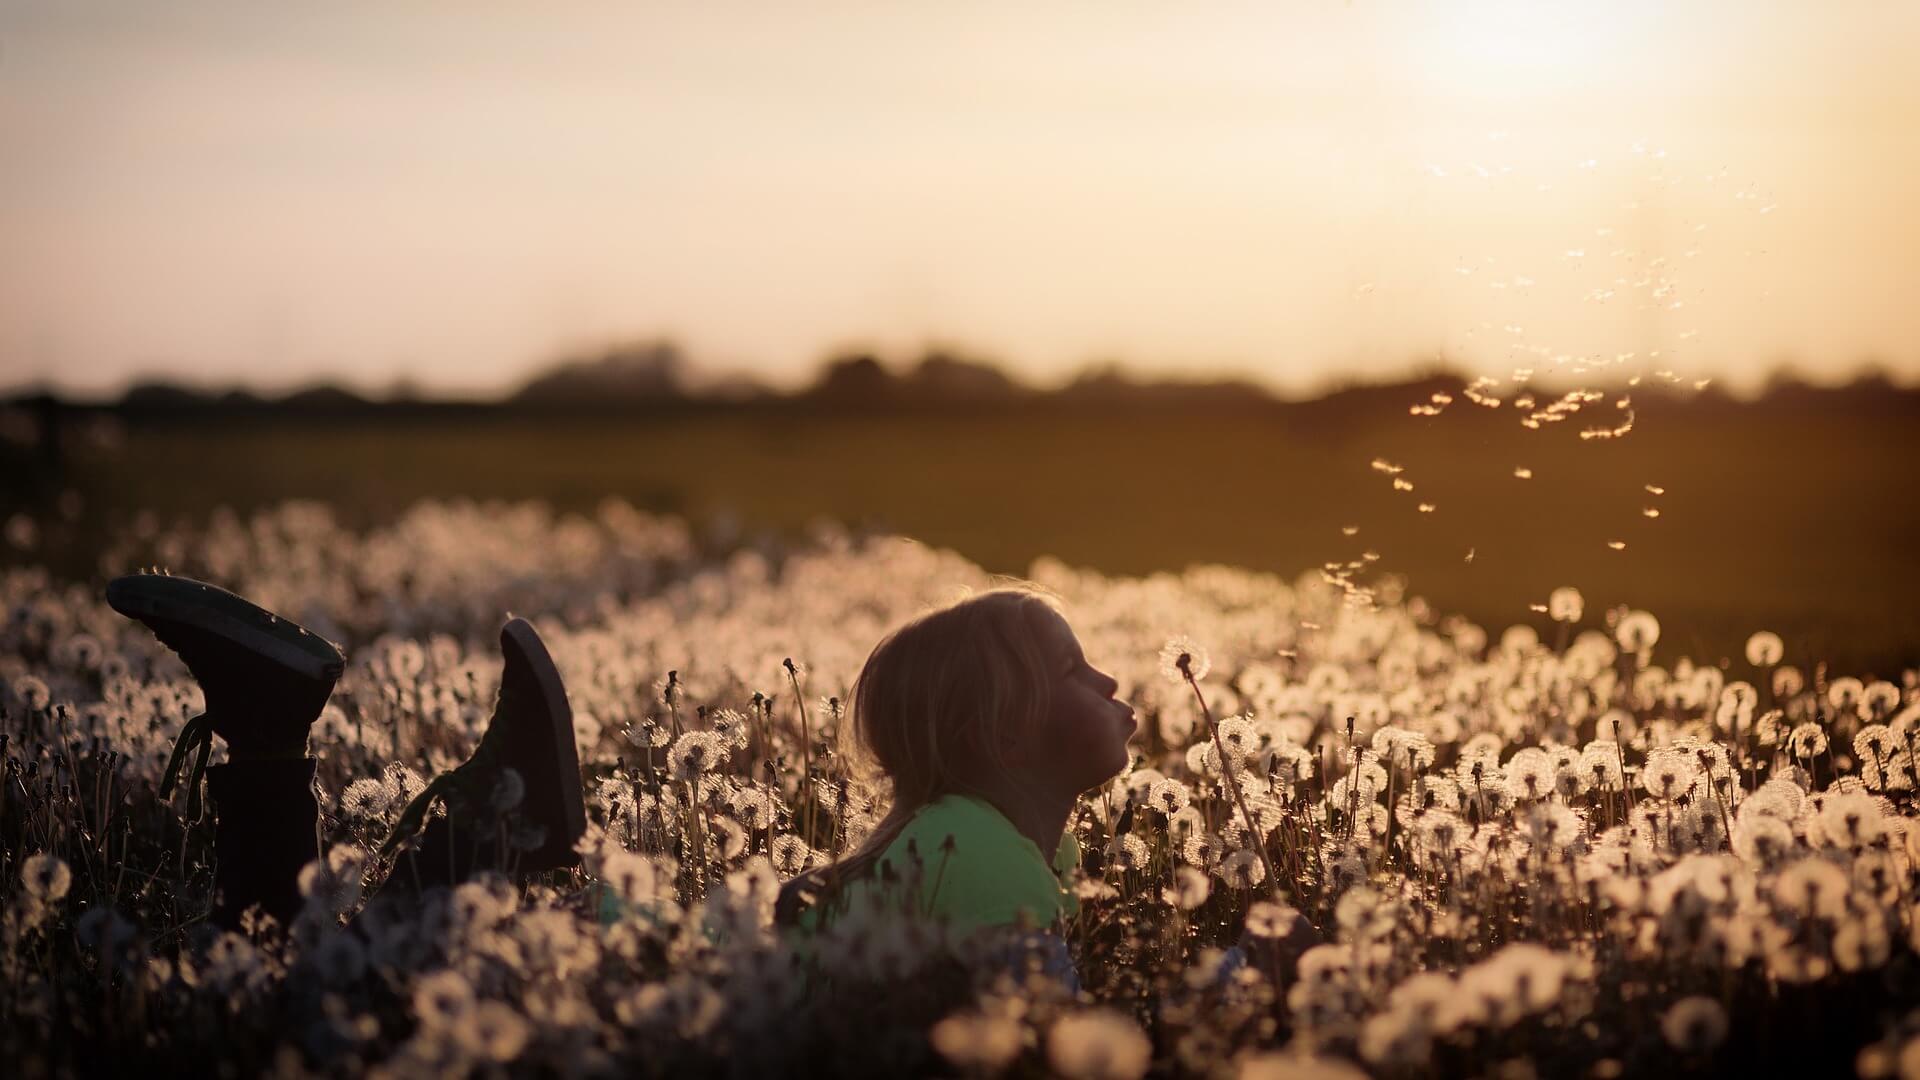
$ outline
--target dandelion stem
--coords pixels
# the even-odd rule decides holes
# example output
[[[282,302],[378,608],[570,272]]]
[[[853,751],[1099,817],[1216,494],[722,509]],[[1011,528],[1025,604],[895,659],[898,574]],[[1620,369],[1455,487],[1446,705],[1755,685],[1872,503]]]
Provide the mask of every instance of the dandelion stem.
[[[815,805],[812,788],[811,747],[810,724],[803,695],[798,684],[796,665],[790,657],[783,660],[783,665],[788,675],[801,720],[803,769],[799,782],[801,790],[798,796],[804,806],[805,820],[805,836],[809,844],[814,843]]]
[[[1255,822],[1247,806],[1231,761],[1205,699],[1192,673],[1190,661],[1183,654],[1177,666],[1195,695],[1221,761],[1223,774],[1249,832],[1250,838],[1265,870],[1270,892],[1279,900],[1279,882],[1266,847],[1266,839]]]

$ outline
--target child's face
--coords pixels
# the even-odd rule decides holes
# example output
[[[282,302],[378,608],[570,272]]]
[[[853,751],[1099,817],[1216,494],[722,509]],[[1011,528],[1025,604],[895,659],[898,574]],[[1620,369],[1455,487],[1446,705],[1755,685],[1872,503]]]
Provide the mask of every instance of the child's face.
[[[1098,786],[1125,770],[1130,760],[1127,744],[1137,726],[1132,707],[1113,698],[1119,684],[1110,676],[1089,664],[1071,627],[1056,612],[1041,613],[1041,632],[1054,679],[1052,711],[1047,731],[1036,734],[1025,748],[1030,763],[1073,784],[1076,794]]]

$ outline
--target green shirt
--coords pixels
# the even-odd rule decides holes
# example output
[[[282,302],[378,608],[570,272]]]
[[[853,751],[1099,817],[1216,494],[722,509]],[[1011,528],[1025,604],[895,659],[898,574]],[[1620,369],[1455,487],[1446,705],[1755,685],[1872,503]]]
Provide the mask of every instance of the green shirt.
[[[1042,857],[1038,847],[991,803],[973,796],[947,795],[920,809],[865,876],[846,885],[845,911],[875,902],[880,863],[889,862],[903,882],[912,874],[911,845],[921,863],[918,911],[963,932],[984,927],[1015,926],[1024,912],[1035,928],[1048,929],[1077,913],[1077,901],[1069,884],[1080,859],[1080,848],[1071,830],[1064,831],[1051,863]],[[799,926],[808,932],[817,929],[819,908],[801,914]]]
[[[963,933],[985,927],[1013,927],[1025,912],[1036,929],[1052,929],[1079,909],[1070,885],[1082,853],[1072,830],[1064,830],[1051,863],[1041,857],[1038,847],[989,802],[973,796],[947,795],[920,809],[865,876],[848,883],[837,910],[851,911],[879,901],[878,866],[889,861],[902,881],[911,873],[910,845],[918,853],[921,866],[919,911]],[[603,923],[614,923],[632,910],[607,888],[598,886],[594,904]],[[819,929],[819,905],[801,912],[797,928],[804,937]]]

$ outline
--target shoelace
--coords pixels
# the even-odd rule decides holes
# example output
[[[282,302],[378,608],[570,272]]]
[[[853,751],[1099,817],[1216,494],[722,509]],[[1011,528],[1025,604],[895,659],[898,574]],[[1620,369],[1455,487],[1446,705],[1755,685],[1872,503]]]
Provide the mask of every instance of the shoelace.
[[[192,718],[183,726],[171,752],[159,791],[161,800],[169,799],[185,757],[197,748],[197,755],[188,773],[187,786],[188,794],[187,821],[199,821],[202,810],[202,787],[211,751],[213,731],[211,717],[204,713]]]

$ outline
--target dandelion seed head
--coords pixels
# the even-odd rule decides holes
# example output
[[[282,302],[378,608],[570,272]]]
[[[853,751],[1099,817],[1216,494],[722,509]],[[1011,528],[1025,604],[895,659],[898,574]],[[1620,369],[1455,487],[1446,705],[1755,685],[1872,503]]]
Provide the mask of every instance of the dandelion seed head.
[[[1241,889],[1251,889],[1260,885],[1265,879],[1265,868],[1257,852],[1246,847],[1234,851],[1223,858],[1217,868],[1217,873],[1230,887]]]
[[[993,1072],[1006,1068],[1024,1049],[1025,1030],[1021,1024],[1009,1017],[969,1011],[952,1015],[937,1022],[929,1031],[929,1039],[934,1049],[956,1068]]]
[[[1170,682],[1183,683],[1189,678],[1196,682],[1204,679],[1211,669],[1211,662],[1207,651],[1186,635],[1179,635],[1168,640],[1159,653],[1159,662],[1161,675]]]
[[[1106,1008],[1092,1008],[1069,1014],[1054,1023],[1047,1036],[1047,1057],[1054,1069],[1069,1080],[1137,1080],[1144,1075],[1151,1060],[1152,1046],[1146,1036],[1131,1019]]]
[[[1555,622],[1574,623],[1579,621],[1584,611],[1584,598],[1578,589],[1567,585],[1556,589],[1550,594],[1547,607],[1550,616]]]
[[[29,857],[23,862],[21,872],[21,884],[26,894],[42,904],[49,904],[57,902],[64,898],[70,888],[72,877],[71,871],[67,864],[57,856],[43,852]]]
[[[1779,663],[1784,653],[1784,644],[1778,635],[1768,631],[1760,631],[1750,637],[1745,646],[1745,654],[1749,663],[1756,666],[1771,666]]]
[[[480,1002],[453,1025],[452,1030],[456,1040],[468,1053],[481,1060],[499,1063],[509,1062],[517,1058],[531,1038],[531,1027],[520,1013],[503,1002],[489,1000]]]
[[[1190,866],[1175,867],[1172,884],[1162,888],[1162,898],[1165,903],[1183,910],[1192,910],[1205,902],[1210,893],[1210,879],[1206,874]]]
[[[728,747],[716,733],[709,731],[688,731],[675,740],[669,754],[675,780],[685,781],[694,780],[721,766],[728,755]]]
[[[454,970],[444,970],[415,979],[412,998],[415,1017],[424,1025],[432,1029],[450,1028],[471,1013],[477,1002],[472,985],[464,976]]]
[[[1624,615],[1615,627],[1615,637],[1621,647],[1629,652],[1638,653],[1649,649],[1659,641],[1660,627],[1658,620],[1650,613],[1636,610]]]
[[[1170,818],[1186,808],[1192,799],[1190,789],[1182,782],[1168,778],[1163,778],[1154,782],[1147,794],[1147,802],[1162,814]]]
[[[1696,1055],[1708,1053],[1720,1045],[1727,1033],[1728,1019],[1724,1009],[1715,999],[1698,995],[1680,999],[1667,1009],[1661,1020],[1661,1030],[1669,1045],[1684,1054]]]

